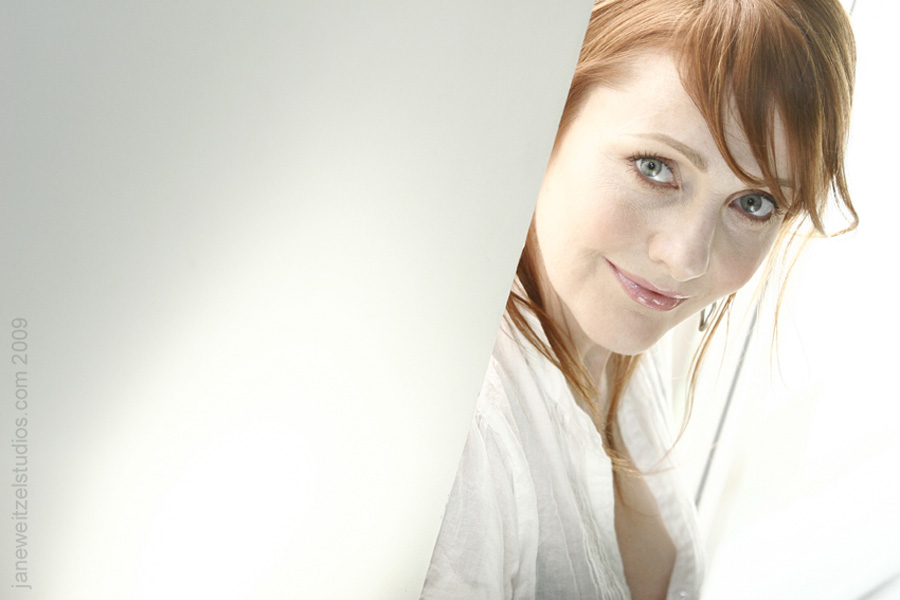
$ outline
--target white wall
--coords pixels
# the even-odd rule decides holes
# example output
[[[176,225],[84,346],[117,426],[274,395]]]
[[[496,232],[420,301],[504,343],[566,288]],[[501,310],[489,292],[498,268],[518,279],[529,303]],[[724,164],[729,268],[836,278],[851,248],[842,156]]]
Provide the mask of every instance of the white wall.
[[[8,442],[0,454],[0,507],[12,518],[16,489],[26,492],[27,517],[0,519],[0,595],[10,599],[237,598],[417,598],[587,20],[591,0],[560,2],[177,2],[2,2],[0,25],[0,282],[0,336],[6,349],[0,370],[0,432]],[[27,456],[27,485],[14,488],[16,451]],[[15,523],[27,523],[26,559],[16,558]],[[27,355],[28,366],[11,364],[13,353]],[[26,345],[11,349],[13,331]]]
[[[712,477],[712,494],[701,508],[712,552],[706,599],[815,599],[900,598],[900,516],[896,507],[900,491],[900,443],[896,432],[900,417],[900,399],[895,380],[900,322],[893,300],[897,293],[896,226],[900,219],[892,163],[900,128],[895,117],[896,31],[900,11],[895,3],[858,0],[852,17],[859,53],[857,86],[847,168],[852,196],[862,219],[856,234],[814,243],[793,277],[782,313],[778,364],[770,369],[768,333],[760,334],[754,341]],[[719,401],[726,391],[722,384],[712,402]]]

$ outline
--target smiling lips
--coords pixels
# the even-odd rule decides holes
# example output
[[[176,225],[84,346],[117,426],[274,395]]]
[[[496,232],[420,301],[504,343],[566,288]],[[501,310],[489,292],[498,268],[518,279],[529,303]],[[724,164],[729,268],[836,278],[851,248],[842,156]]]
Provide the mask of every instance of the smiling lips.
[[[608,264],[628,296],[636,302],[649,308],[660,311],[671,311],[689,298],[677,295],[662,291],[643,280],[633,275],[624,273],[607,259]]]

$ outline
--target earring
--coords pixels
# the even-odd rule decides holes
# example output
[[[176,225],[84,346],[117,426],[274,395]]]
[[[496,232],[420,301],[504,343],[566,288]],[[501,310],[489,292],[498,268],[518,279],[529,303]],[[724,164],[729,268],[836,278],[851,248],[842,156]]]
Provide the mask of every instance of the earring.
[[[700,316],[699,331],[704,332],[709,326],[712,320],[713,315],[716,313],[717,305],[717,300],[709,306],[701,310]]]

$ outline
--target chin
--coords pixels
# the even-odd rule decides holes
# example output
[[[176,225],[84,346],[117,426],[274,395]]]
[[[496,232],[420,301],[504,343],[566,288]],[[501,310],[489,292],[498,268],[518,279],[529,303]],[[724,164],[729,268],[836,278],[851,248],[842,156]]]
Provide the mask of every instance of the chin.
[[[662,330],[650,331],[627,335],[618,335],[606,340],[606,343],[600,343],[599,345],[614,353],[622,355],[631,356],[643,353],[649,349],[663,337],[666,331]]]
[[[613,320],[605,320],[595,323],[596,329],[588,335],[600,346],[614,353],[629,356],[640,354],[647,351],[656,344],[671,330],[695,314],[693,307],[683,306],[672,312],[667,313],[635,314],[627,312],[620,312]]]
[[[617,354],[627,356],[632,356],[640,354],[650,349],[662,336],[660,336],[647,343],[645,340],[637,341],[628,341],[622,344],[610,348],[611,351]]]

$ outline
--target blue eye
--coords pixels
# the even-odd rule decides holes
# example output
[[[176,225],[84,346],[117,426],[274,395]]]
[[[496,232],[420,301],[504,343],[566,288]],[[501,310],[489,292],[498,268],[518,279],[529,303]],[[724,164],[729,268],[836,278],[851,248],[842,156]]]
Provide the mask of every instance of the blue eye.
[[[660,159],[653,157],[638,157],[634,159],[634,163],[640,174],[646,178],[659,183],[668,184],[674,183],[674,175],[669,167]]]
[[[771,216],[775,211],[777,207],[774,201],[769,197],[760,193],[750,193],[742,196],[735,200],[734,204],[749,217],[758,220],[765,220]]]

